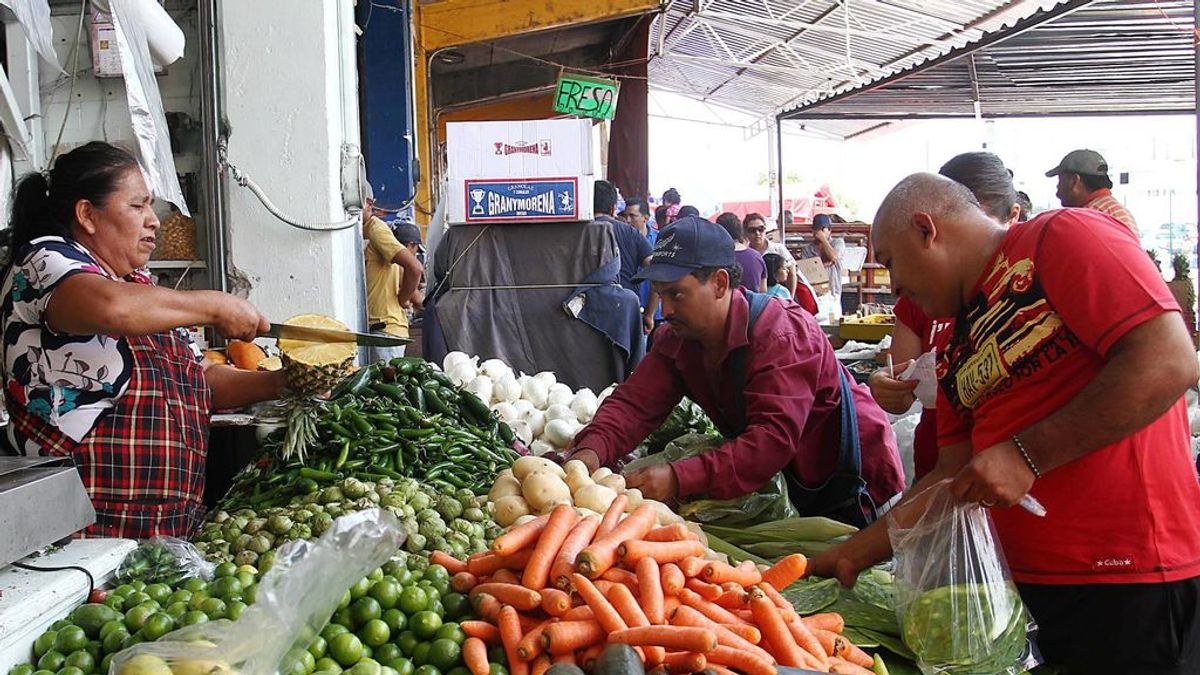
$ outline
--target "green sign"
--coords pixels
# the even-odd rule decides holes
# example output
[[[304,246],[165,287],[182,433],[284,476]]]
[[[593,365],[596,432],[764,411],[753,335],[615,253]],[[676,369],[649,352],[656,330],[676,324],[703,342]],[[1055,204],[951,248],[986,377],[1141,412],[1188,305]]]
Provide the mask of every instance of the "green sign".
[[[554,101],[554,111],[557,112],[601,119],[612,119],[615,115],[620,84],[618,80],[563,73],[559,75]]]

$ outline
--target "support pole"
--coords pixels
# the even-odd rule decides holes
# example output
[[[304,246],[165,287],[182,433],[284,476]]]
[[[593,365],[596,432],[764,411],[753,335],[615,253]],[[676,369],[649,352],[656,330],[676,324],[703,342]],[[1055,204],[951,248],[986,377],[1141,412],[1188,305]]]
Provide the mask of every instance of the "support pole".
[[[1197,259],[1200,260],[1200,41],[1195,40],[1198,34],[1193,32],[1194,54],[1194,70],[1193,81],[1195,86],[1196,128],[1196,139],[1197,149],[1195,157],[1196,161],[1196,189],[1198,198],[1197,203]],[[1193,1],[1193,30],[1200,29],[1200,1]]]
[[[784,213],[786,209],[784,199],[784,182],[782,147],[782,123],[780,117],[776,115],[775,122],[775,156],[776,164],[775,169],[777,176],[777,188],[778,210],[776,214],[780,235],[780,242],[786,244],[787,233],[785,228]]]

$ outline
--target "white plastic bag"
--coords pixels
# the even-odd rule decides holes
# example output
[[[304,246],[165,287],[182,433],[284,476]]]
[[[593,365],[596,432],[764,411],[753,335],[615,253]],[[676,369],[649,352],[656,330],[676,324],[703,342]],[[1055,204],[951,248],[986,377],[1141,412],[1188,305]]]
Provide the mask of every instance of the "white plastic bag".
[[[917,657],[918,664],[925,675],[1018,675],[1040,663],[1028,635],[1034,628],[1010,574],[986,509],[957,501],[942,482],[933,486],[910,502],[911,507],[894,510],[888,515],[888,530],[895,555],[897,614],[905,642]],[[923,506],[912,524],[900,522],[913,519],[913,512]]]
[[[168,536],[155,536],[145,541],[136,549],[128,554],[118,566],[115,574],[118,584],[134,580],[140,580],[148,584],[159,582],[174,585],[189,577],[196,577],[210,581],[216,566],[204,558],[200,551],[188,541]]]
[[[290,670],[280,664],[293,647],[305,648],[328,621],[346,590],[391,557],[404,542],[405,535],[398,521],[386,511],[371,509],[341,516],[317,541],[295,540],[278,549],[274,564],[259,582],[257,601],[243,612],[237,621],[222,621],[192,625],[169,634],[157,642],[139,644],[118,653],[110,665],[109,675],[188,673],[211,675],[273,675]]]
[[[936,349],[922,354],[900,375],[899,379],[903,381],[917,380],[918,384],[914,393],[924,409],[936,409],[937,384],[936,369]]]

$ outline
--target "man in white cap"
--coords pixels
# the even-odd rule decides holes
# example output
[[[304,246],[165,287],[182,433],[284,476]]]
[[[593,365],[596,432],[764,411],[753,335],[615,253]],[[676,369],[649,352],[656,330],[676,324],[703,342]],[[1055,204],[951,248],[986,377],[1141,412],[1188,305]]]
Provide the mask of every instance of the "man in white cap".
[[[1068,153],[1056,167],[1046,173],[1046,177],[1058,177],[1056,196],[1064,207],[1088,208],[1107,214],[1126,226],[1135,236],[1139,236],[1139,230],[1135,219],[1123,205],[1113,197],[1111,191],[1113,184],[1108,174],[1109,168],[1107,162],[1100,153],[1085,148]]]

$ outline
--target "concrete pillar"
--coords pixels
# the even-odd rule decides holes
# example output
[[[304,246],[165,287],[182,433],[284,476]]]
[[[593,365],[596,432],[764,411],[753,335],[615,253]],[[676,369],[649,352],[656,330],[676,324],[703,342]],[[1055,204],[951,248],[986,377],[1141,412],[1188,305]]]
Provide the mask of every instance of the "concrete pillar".
[[[229,125],[228,160],[256,181],[271,200],[287,214],[305,223],[332,223],[346,220],[342,186],[343,145],[360,146],[353,3],[324,0],[219,0],[219,27],[224,113]],[[362,286],[362,239],[360,226],[335,232],[309,232],[289,226],[271,215],[252,193],[225,177],[228,202],[227,242],[230,291],[245,295],[269,318],[277,322],[298,313],[320,313],[335,316],[352,327],[362,328],[365,320]]]

